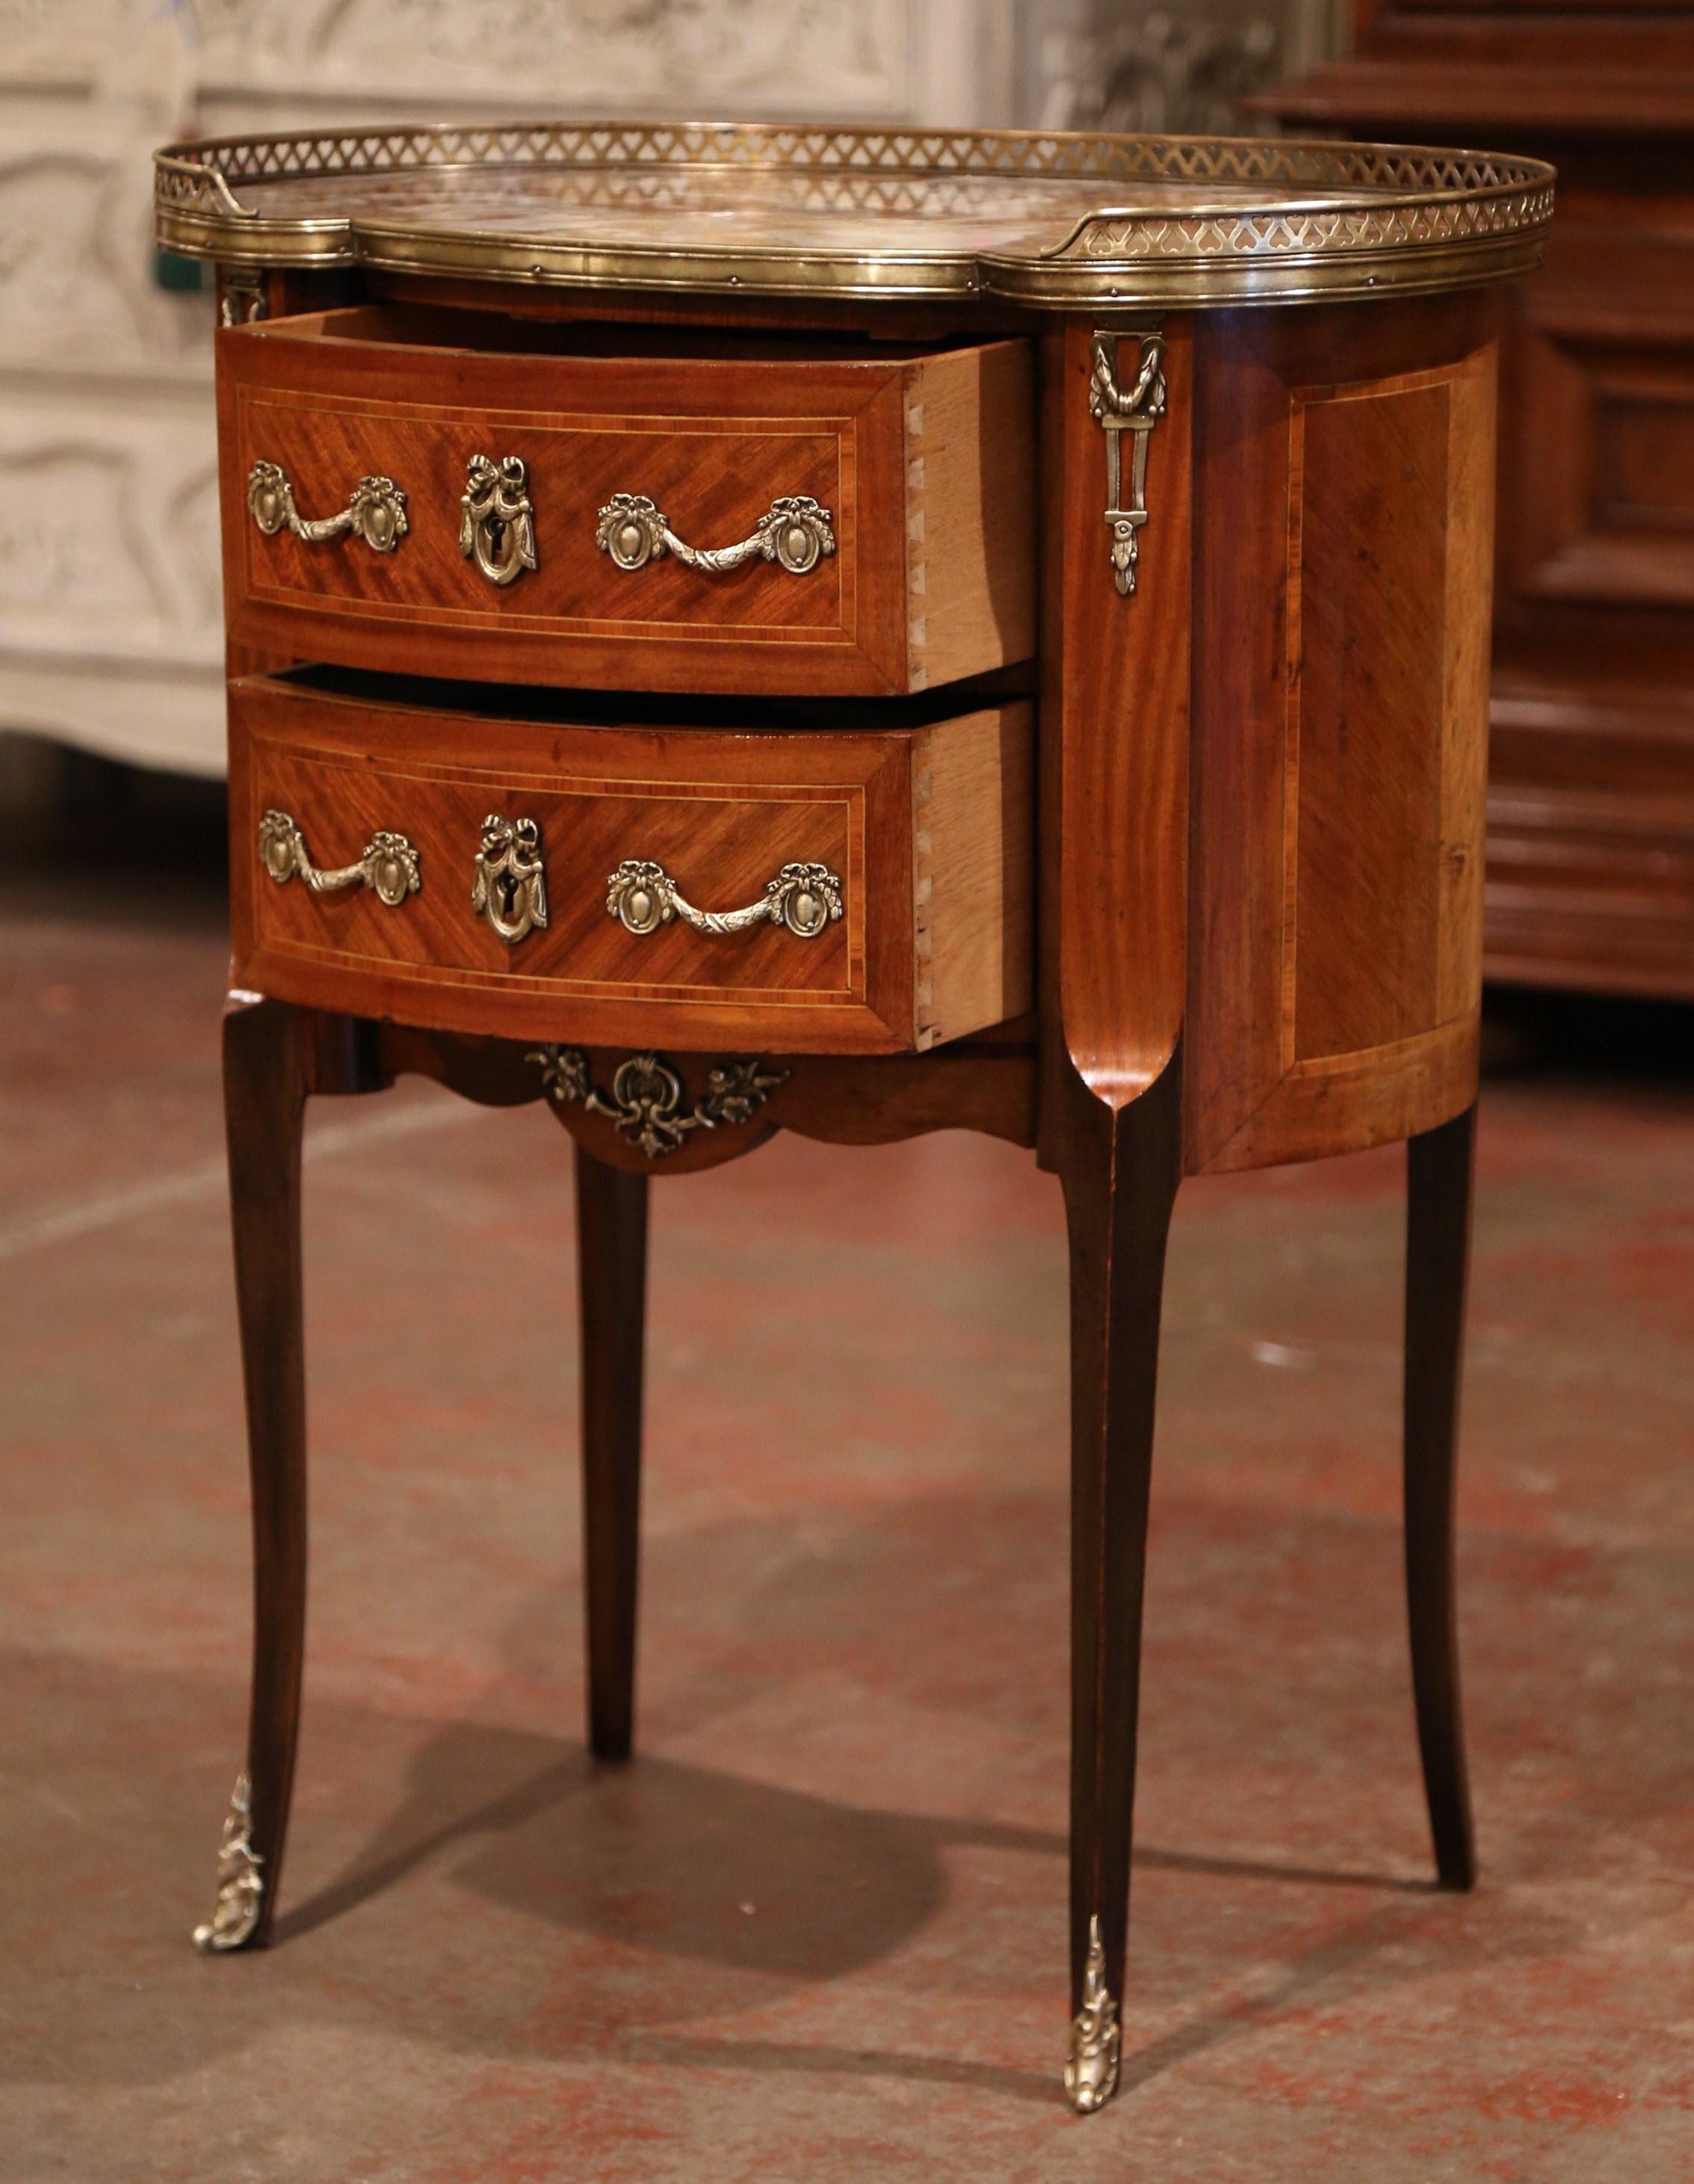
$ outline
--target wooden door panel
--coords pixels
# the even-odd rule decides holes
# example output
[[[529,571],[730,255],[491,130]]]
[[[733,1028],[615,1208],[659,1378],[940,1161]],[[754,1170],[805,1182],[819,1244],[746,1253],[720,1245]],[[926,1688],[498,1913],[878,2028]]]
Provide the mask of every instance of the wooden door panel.
[[[1518,598],[1552,602],[1586,600],[1632,605],[1694,606],[1694,348],[1675,343],[1565,333],[1544,321],[1519,330],[1515,364],[1523,395],[1508,421],[1503,461],[1514,515],[1505,558],[1505,583]]]
[[[1239,345],[1227,337],[1199,370],[1195,815],[1196,866],[1186,1122],[1191,1167],[1251,1166],[1430,1128],[1464,1106],[1475,1071],[1475,1024],[1480,993],[1493,479],[1494,352],[1486,320],[1460,306],[1384,308],[1352,381],[1326,382],[1321,314],[1302,329],[1250,328]]]

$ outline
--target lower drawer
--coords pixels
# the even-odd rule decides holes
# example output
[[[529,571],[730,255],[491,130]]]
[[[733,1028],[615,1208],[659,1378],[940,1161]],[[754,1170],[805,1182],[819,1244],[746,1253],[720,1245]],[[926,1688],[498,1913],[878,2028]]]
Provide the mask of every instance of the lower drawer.
[[[286,1000],[455,1031],[603,1045],[755,1047],[774,1052],[894,1053],[922,1050],[1021,1013],[1030,1002],[1031,707],[1018,702],[920,727],[769,730],[526,722],[328,694],[297,682],[253,677],[230,686],[233,944],[236,983]]]

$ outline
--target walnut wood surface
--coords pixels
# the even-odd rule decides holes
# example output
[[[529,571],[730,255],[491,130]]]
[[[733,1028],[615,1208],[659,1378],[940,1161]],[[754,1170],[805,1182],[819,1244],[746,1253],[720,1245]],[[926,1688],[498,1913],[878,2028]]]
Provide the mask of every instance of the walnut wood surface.
[[[1513,597],[1551,603],[1578,600],[1694,608],[1694,343],[1679,348],[1619,341],[1569,342],[1558,327],[1530,320],[1520,332],[1513,362],[1517,397],[1535,411],[1541,428],[1535,448],[1514,433],[1506,475],[1514,514],[1502,558],[1502,579]]]
[[[1674,98],[1687,67],[1686,0],[1591,0],[1586,5],[1547,0],[1352,0],[1359,57],[1378,56],[1402,69],[1421,64],[1458,63],[1480,80],[1474,109],[1499,127],[1525,119],[1538,124],[1546,110],[1544,84],[1584,72],[1593,79],[1588,111],[1607,112],[1608,96],[1619,75],[1657,75],[1666,103]],[[1497,73],[1513,67],[1520,73],[1516,99],[1508,106],[1501,105]],[[1394,116],[1386,107],[1372,118],[1385,126]],[[1297,83],[1288,94],[1297,99],[1302,94]],[[1271,95],[1280,106],[1284,87]]]
[[[647,1178],[607,1167],[579,1145],[575,1162],[577,1260],[580,1357],[584,1583],[590,1748],[598,1759],[615,1762],[629,1758],[633,1737],[638,1580],[644,1344],[648,1218]]]
[[[237,1294],[247,1420],[254,1557],[254,1649],[247,1760],[252,1808],[251,1843],[259,1859],[264,1890],[253,1945],[268,1942],[275,1912],[292,1793],[303,1669],[306,1552],[305,1403],[300,1222],[300,1154],[306,1084],[303,1023],[297,1011],[250,994],[232,997],[224,1025],[224,1076]]]
[[[1513,291],[1502,378],[1499,620],[1495,632],[1486,965],[1497,978],[1694,998],[1694,242],[1687,212],[1688,145],[1694,129],[1694,11],[1685,5],[1480,8],[1387,1],[1360,8],[1358,55],[1274,90],[1259,103],[1297,125],[1512,143],[1558,163],[1559,208],[1544,271]]]
[[[1452,131],[1457,117],[1494,140],[1530,138],[1543,153],[1554,148],[1547,136],[1570,131],[1609,140],[1683,137],[1694,125],[1694,84],[1687,70],[1686,23],[1664,22],[1658,26],[1663,64],[1655,67],[1651,52],[1637,47],[1630,58],[1620,60],[1617,44],[1599,46],[1588,58],[1549,58],[1530,70],[1524,54],[1459,59],[1445,37],[1464,30],[1463,4],[1427,11],[1444,42],[1441,52],[1397,58],[1366,57],[1324,64],[1308,75],[1247,102],[1302,125],[1404,130],[1408,123],[1433,137]],[[1587,31],[1616,27],[1619,11],[1601,2],[1586,9]]]
[[[1475,1112],[1474,1105],[1441,1126],[1408,1142],[1403,1412],[1405,1558],[1419,1739],[1439,1878],[1448,1887],[1468,1890],[1475,1882],[1475,1860],[1461,1708],[1454,1557],[1456,1453],[1474,1179]]]
[[[364,1028],[238,990],[230,995],[223,1025],[223,1073],[235,1260],[250,1468],[254,1579],[253,1667],[247,1762],[251,1801],[250,1842],[258,1857],[263,1892],[249,1946],[263,1947],[270,1937],[277,1903],[295,1766],[303,1669],[306,1570],[306,1424],[301,1239],[301,1150],[304,1105],[308,1094],[351,1092],[380,1082],[373,1041]]]
[[[1018,704],[916,729],[737,733],[701,728],[560,727],[361,702],[289,683],[253,679],[231,686],[232,921],[238,977],[295,1001],[454,1029],[576,1042],[759,1046],[775,1051],[891,1052],[932,1045],[1019,1014],[1029,1004],[1030,708]],[[630,857],[658,861],[697,907],[718,911],[757,902],[785,862],[819,861],[841,877],[844,915],[813,939],[768,922],[733,935],[698,934],[680,920],[634,935],[607,911],[607,878]],[[258,822],[272,808],[291,815],[321,867],[352,863],[379,830],[404,833],[419,853],[422,887],[396,909],[358,886],[325,896],[270,879],[258,864]],[[469,905],[475,859],[487,813],[537,822],[547,870],[548,925],[509,947]]]
[[[969,1128],[1030,1147],[1035,1139],[1035,1063],[1028,1025],[1020,1039],[1017,1028],[913,1057],[785,1056],[767,1065],[781,1078],[752,1122],[695,1133],[679,1149],[654,1162],[619,1131],[612,1120],[570,1102],[554,1102],[553,1112],[575,1139],[603,1163],[632,1173],[678,1175],[714,1167],[754,1150],[779,1129],[843,1145],[881,1144],[945,1128]],[[464,1097],[494,1106],[522,1105],[545,1095],[538,1050],[509,1040],[429,1031],[392,1022],[369,1026],[383,1072],[427,1076]],[[608,1084],[628,1049],[586,1049],[591,1078],[597,1085]],[[703,1061],[673,1050],[669,1056],[691,1095],[701,1089]]]
[[[1030,506],[1033,430],[1027,349],[1005,342],[924,355],[690,353],[690,345],[631,328],[612,344],[469,314],[457,347],[447,315],[365,306],[224,329],[219,338],[225,591],[230,635],[238,642],[356,666],[594,687],[838,694],[903,693],[1030,657],[1034,640]],[[830,510],[837,549],[798,576],[757,557],[727,574],[705,574],[667,554],[626,571],[595,543],[597,511],[618,492],[649,497],[690,546],[722,548],[747,538],[779,496],[811,496]],[[408,494],[408,532],[392,553],[260,532],[245,504],[247,476],[261,459],[288,473],[303,517],[334,513],[362,476],[390,476]],[[536,566],[503,589],[490,583],[458,548],[468,459],[522,457],[534,512]]]
[[[1110,1107],[1136,1097],[1161,1075],[1181,1033],[1185,993],[1192,555],[1191,522],[1193,320],[1174,316],[1164,324],[1167,413],[1152,432],[1145,473],[1149,521],[1141,532],[1136,593],[1126,600],[1114,588],[1109,562],[1104,435],[1088,411],[1092,319],[1071,319],[1043,342],[1041,549],[1045,639],[1041,666],[1041,967],[1043,1061],[1042,1160],[1060,1164],[1064,1082],[1073,1071]],[[1139,351],[1125,325],[1125,361]]]
[[[1112,1107],[1074,1072],[1067,1078],[1063,1180],[1069,1232],[1071,1300],[1072,1686],[1069,1930],[1072,2009],[1080,2005],[1092,1919],[1099,1919],[1110,1993],[1124,1997],[1137,1738],[1141,1643],[1165,1245],[1182,1165],[1180,1050],[1141,1096]]]
[[[1488,967],[1499,978],[1687,997],[1694,983],[1694,617],[1657,614],[1647,618],[1567,607],[1556,642],[1508,621],[1501,627],[1496,660],[1492,715],[1487,904]]]

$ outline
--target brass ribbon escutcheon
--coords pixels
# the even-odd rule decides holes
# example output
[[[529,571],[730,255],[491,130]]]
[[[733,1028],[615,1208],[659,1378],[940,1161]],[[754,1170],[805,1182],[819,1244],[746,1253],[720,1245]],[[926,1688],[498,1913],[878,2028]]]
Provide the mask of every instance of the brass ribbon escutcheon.
[[[470,903],[474,911],[485,916],[492,931],[508,945],[517,944],[532,931],[547,926],[547,908],[538,825],[529,818],[510,821],[495,813],[485,818],[480,844],[475,856]]]
[[[532,504],[526,488],[526,468],[522,458],[508,455],[496,462],[480,453],[468,459],[468,487],[461,499],[460,550],[494,586],[503,588],[537,566]]]

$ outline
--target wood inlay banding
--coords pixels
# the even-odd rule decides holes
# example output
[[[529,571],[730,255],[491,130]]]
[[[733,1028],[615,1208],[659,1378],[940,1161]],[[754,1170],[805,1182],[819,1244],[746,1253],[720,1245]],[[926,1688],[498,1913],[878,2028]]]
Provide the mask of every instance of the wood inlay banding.
[[[1323,353],[1318,329],[1251,328],[1239,355],[1226,343],[1199,404],[1213,529],[1202,541],[1196,834],[1208,876],[1194,908],[1200,940],[1191,975],[1186,1158],[1197,1169],[1249,1165],[1433,1128],[1468,1102],[1473,1088],[1480,961],[1492,500],[1493,348],[1454,327],[1451,360],[1396,370],[1419,331],[1415,307],[1384,311],[1358,379],[1334,384],[1309,370]]]
[[[968,715],[922,728],[741,733],[715,729],[544,726],[361,701],[258,678],[232,686],[232,898],[238,977],[284,997],[459,1030],[593,1044],[763,1046],[775,1051],[909,1052],[1016,1016],[1030,1003],[1030,723],[1027,704]],[[728,934],[698,932],[680,917],[636,933],[608,912],[608,877],[629,858],[659,864],[697,908],[726,911],[758,901],[786,863],[819,862],[839,878],[843,915],[809,938],[767,922]],[[326,859],[387,830],[404,833],[419,856],[422,885],[397,911],[360,889],[325,897],[269,879],[257,861],[258,822],[271,808],[288,811]],[[474,860],[486,812],[536,822],[545,873],[548,923],[508,945],[469,905]]]
[[[614,344],[565,329],[547,342],[509,320],[393,304],[273,318],[219,336],[226,601],[232,636],[252,647],[381,671],[482,675],[562,686],[878,696],[920,689],[1027,659],[1034,651],[1033,426],[1028,344],[1001,340],[931,354],[870,349],[703,355],[662,333],[622,329]],[[825,510],[835,549],[798,573],[755,554],[730,570],[704,570],[671,550],[622,568],[596,542],[600,511],[621,494],[652,500],[677,538],[702,551],[746,541],[782,498],[809,499]],[[408,495],[408,532],[396,553],[363,555],[258,531],[245,505],[244,478],[260,460],[281,465],[307,508],[340,506],[359,476],[390,476]],[[459,504],[471,459],[522,460],[533,511],[536,563],[508,587],[492,588],[458,549]]]

